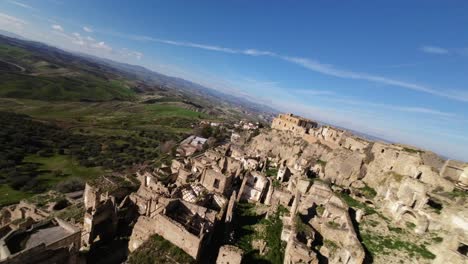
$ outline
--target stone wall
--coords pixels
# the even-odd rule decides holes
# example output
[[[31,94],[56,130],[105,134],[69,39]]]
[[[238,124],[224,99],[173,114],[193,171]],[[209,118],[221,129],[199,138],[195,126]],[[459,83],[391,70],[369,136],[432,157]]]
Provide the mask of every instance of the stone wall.
[[[212,169],[206,169],[202,175],[201,181],[200,181],[202,185],[210,191],[218,192],[219,193],[224,194],[228,194],[231,187],[232,179],[232,177],[228,177],[223,174]]]
[[[200,238],[190,233],[180,224],[164,215],[160,214],[152,218],[144,216],[140,216],[133,230],[129,243],[129,250],[132,252],[144,243],[152,235],[157,234],[183,250],[195,259],[197,259],[201,250],[202,241],[204,238],[204,233],[201,238]]]

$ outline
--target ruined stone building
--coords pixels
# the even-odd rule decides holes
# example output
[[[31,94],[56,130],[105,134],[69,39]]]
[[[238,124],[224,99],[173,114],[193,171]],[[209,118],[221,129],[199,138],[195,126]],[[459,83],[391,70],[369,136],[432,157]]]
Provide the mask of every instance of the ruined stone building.
[[[263,202],[267,193],[269,186],[270,188],[270,183],[266,177],[259,172],[255,171],[252,171],[245,175],[241,186],[239,190],[238,197],[238,201],[259,202]]]
[[[85,212],[82,237],[82,242],[83,246],[90,246],[98,236],[101,239],[112,239],[115,234],[117,226],[117,212],[115,198],[109,196],[108,192],[103,192],[97,187],[93,187],[86,183],[84,198]]]
[[[271,126],[275,129],[282,130],[290,131],[298,135],[308,134],[310,129],[315,128],[319,125],[311,120],[290,114],[281,114],[276,118],[274,119]]]
[[[81,233],[80,229],[57,218],[44,221],[14,230],[12,230],[0,237],[0,263],[5,264],[22,264],[33,263],[37,264],[56,263],[64,263],[73,264],[78,263],[78,253],[80,246]]]
[[[137,248],[153,234],[157,234],[161,236],[183,250],[195,259],[200,256],[201,252],[210,240],[216,220],[216,216],[217,212],[200,206],[177,199],[166,199],[160,198],[152,211],[145,215],[140,216],[133,230],[129,245],[129,250],[132,251]]]
[[[184,157],[192,155],[197,151],[201,151],[204,147],[208,139],[191,135],[180,143],[178,149],[177,147],[177,152],[179,155]]]

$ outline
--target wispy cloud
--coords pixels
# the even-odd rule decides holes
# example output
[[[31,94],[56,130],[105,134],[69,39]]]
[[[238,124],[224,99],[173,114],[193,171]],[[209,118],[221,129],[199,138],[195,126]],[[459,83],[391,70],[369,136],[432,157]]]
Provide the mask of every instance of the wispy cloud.
[[[119,53],[125,58],[133,57],[137,59],[137,60],[141,60],[143,56],[143,53],[136,51],[130,50],[126,48],[124,48],[120,50]]]
[[[64,30],[62,26],[57,24],[55,24],[51,26],[51,28],[57,31],[65,32],[64,31]]]
[[[93,31],[93,29],[89,27],[85,26],[84,25],[83,29],[85,32],[92,33]]]
[[[143,53],[125,48],[114,48],[105,42],[103,41],[99,41],[89,36],[85,36],[77,32],[72,33],[68,33],[63,30],[59,30],[56,26],[52,32],[53,33],[61,38],[67,48],[69,48],[71,44],[75,45],[76,49],[83,52],[99,56],[109,57],[113,59],[123,60],[134,59],[141,60]]]
[[[199,43],[175,41],[171,40],[155,38],[147,36],[130,35],[112,32],[111,34],[139,41],[150,41],[170,45],[184,47],[194,48],[212,51],[233,54],[241,54],[249,56],[265,56],[277,58],[303,67],[311,71],[330,76],[346,79],[362,80],[406,89],[429,94],[436,96],[464,102],[468,102],[468,94],[462,91],[456,90],[448,90],[440,91],[427,86],[411,82],[404,81],[373,74],[358,72],[338,68],[330,64],[322,63],[318,61],[302,57],[298,57],[288,56],[269,51],[253,49],[236,49],[214,45],[200,44]]]
[[[449,54],[449,50],[447,49],[435,46],[422,46],[421,49],[423,52],[432,54],[443,55]]]
[[[24,3],[12,0],[8,0],[8,2],[17,6],[21,6],[20,7],[32,10],[35,10],[35,8],[27,4],[24,4]]]
[[[360,100],[354,98],[344,97],[339,96],[332,94],[324,94],[322,100],[330,101],[336,103],[354,105],[367,108],[371,107],[396,111],[408,113],[422,114],[441,117],[445,118],[450,117],[455,117],[457,116],[453,113],[446,112],[431,108],[416,106],[404,106],[398,105],[377,103]],[[306,90],[301,93],[308,92]],[[311,91],[314,93],[314,90]]]
[[[303,94],[303,95],[318,96],[322,96],[335,95],[336,93],[332,91],[328,90],[322,90],[304,89],[298,89],[293,91],[296,93]]]

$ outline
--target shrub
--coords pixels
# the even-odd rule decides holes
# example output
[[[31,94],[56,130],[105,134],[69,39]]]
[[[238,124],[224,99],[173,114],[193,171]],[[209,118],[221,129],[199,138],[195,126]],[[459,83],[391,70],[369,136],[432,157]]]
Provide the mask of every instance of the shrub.
[[[85,186],[85,184],[82,179],[76,178],[71,178],[69,179],[68,179],[59,183],[56,188],[58,192],[65,193],[72,192],[76,191],[83,190]]]

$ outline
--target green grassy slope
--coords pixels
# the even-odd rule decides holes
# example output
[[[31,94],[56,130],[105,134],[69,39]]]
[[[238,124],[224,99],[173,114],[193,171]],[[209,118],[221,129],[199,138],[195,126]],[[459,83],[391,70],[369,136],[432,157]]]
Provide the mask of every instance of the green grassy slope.
[[[92,76],[74,77],[51,77],[33,76],[16,73],[2,73],[0,76],[0,97],[25,98],[29,99],[50,100],[68,100],[75,101],[86,100],[95,101],[122,100],[126,100],[134,98],[134,94],[132,91],[118,83],[105,81]]]
[[[98,68],[94,69],[88,65],[76,63],[64,66],[63,62],[47,54],[39,53],[10,45],[0,43],[0,59],[3,63],[0,69],[0,97],[21,98],[44,100],[59,100],[78,101],[82,100],[97,101],[122,100],[130,100],[135,98],[135,93],[126,85],[127,81],[117,75],[100,72]],[[26,69],[22,72],[20,68],[15,68],[11,65],[17,65]]]
[[[178,142],[191,133],[191,126],[203,119],[211,119],[208,115],[189,110],[176,104],[164,103],[149,105],[131,101],[83,102],[57,101],[53,103],[39,100],[0,98],[0,141],[3,147],[0,151],[0,207],[13,203],[37,193],[56,188],[57,184],[78,178],[84,181],[94,178],[111,171],[121,171],[146,161],[160,162],[168,157],[160,151],[159,146],[168,141]],[[25,114],[29,116],[14,116],[11,112]]]

